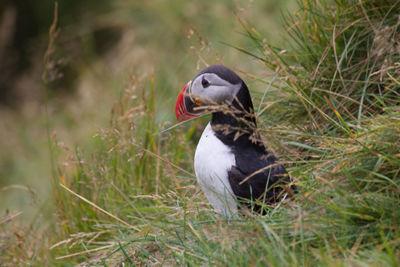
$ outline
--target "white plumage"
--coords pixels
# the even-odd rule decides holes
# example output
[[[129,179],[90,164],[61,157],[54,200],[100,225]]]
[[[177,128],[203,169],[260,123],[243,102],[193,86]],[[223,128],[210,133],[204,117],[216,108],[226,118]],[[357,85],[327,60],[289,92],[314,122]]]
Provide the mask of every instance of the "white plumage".
[[[228,171],[236,164],[234,155],[231,151],[229,147],[222,143],[215,135],[210,124],[209,123],[203,132],[198,144],[195,154],[194,165],[197,179],[201,187],[207,198],[217,212],[227,217],[237,214],[237,203],[228,179]]]

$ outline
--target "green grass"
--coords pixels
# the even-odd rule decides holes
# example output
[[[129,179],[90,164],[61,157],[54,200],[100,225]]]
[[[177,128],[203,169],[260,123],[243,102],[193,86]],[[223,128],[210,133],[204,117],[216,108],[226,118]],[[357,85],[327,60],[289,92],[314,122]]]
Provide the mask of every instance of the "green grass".
[[[45,86],[41,83],[44,56],[48,41],[48,31],[52,21],[54,3],[49,1],[40,5],[33,5],[28,14],[17,13],[17,24],[22,18],[34,27],[38,27],[30,15],[42,14],[40,28],[45,30],[32,41],[21,42],[30,47],[28,55],[32,57],[32,66],[27,65],[17,82],[8,81],[16,86],[15,93],[24,95],[26,102],[15,99],[20,105],[14,110],[0,106],[0,228],[0,262],[6,266],[25,265],[33,261],[43,265],[54,256],[43,252],[59,240],[58,236],[48,234],[59,224],[54,215],[55,206],[53,196],[58,196],[58,192],[53,192],[49,145],[54,155],[55,170],[75,163],[67,157],[72,151],[87,160],[96,149],[105,145],[100,138],[93,138],[97,130],[110,127],[110,111],[114,102],[135,86],[146,86],[141,80],[147,80],[153,72],[155,76],[155,118],[157,126],[162,120],[174,121],[173,107],[177,92],[205,62],[225,62],[228,66],[240,61],[247,70],[254,68],[255,63],[245,60],[246,56],[224,46],[220,41],[227,40],[243,46],[246,42],[232,13],[242,6],[247,9],[238,11],[245,17],[252,17],[268,26],[268,34],[272,34],[280,26],[274,20],[277,7],[285,6],[294,0],[281,1],[272,8],[268,2],[250,4],[247,0],[236,1],[226,0],[218,2],[207,0],[200,3],[181,0],[173,2],[156,0],[127,2],[122,0],[80,3],[59,2],[59,17],[54,49],[49,57],[46,80],[52,83]],[[8,50],[9,44],[5,48],[11,60],[4,63],[14,62],[14,49]],[[56,142],[49,144],[49,137]]]
[[[110,127],[98,130],[95,139],[96,151],[90,154],[80,150],[60,152],[55,146],[53,151],[59,158],[65,158],[64,164],[59,163],[54,179],[55,216],[52,236],[48,242],[52,249],[40,251],[37,261],[66,266],[76,263],[86,263],[93,266],[136,265],[149,265],[304,266],[400,266],[400,137],[400,62],[398,18],[400,1],[354,1],[350,0],[322,1],[299,1],[299,11],[294,15],[286,15],[288,40],[286,48],[270,43],[248,21],[239,20],[248,39],[247,47],[230,43],[234,47],[248,55],[248,60],[258,60],[269,75],[257,77],[247,72],[248,79],[265,87],[265,92],[252,92],[256,103],[260,132],[266,144],[283,162],[294,179],[300,193],[294,198],[270,208],[266,216],[255,216],[250,214],[230,220],[217,216],[210,207],[196,182],[192,168],[195,146],[208,117],[172,127],[166,116],[162,115],[154,95],[158,90],[157,73],[142,80],[129,80],[129,89],[113,107]]]
[[[124,96],[114,108],[112,127],[98,133],[98,150],[91,157],[74,152],[74,172],[61,169],[55,183],[64,184],[56,188],[59,229],[59,240],[65,240],[52,249],[56,263],[83,262],[104,266],[124,263],[129,265],[142,264],[194,265],[323,266],[396,266],[400,264],[400,233],[398,229],[400,214],[400,104],[399,90],[400,86],[397,17],[400,3],[393,1],[378,1],[361,6],[359,1],[343,0],[328,4],[317,1],[300,1],[300,11],[286,20],[293,47],[278,48],[264,41],[257,31],[243,22],[243,28],[254,45],[251,49],[238,48],[275,71],[275,79],[258,78],[270,88],[265,95],[256,95],[264,101],[258,105],[260,130],[268,146],[285,162],[300,191],[299,195],[274,207],[263,217],[248,215],[228,221],[216,215],[210,208],[196,183],[191,166],[194,148],[204,122],[200,120],[162,132],[171,124],[156,121],[153,78],[135,86],[139,89]],[[389,31],[391,38],[382,38]],[[65,191],[64,186],[75,192]]]

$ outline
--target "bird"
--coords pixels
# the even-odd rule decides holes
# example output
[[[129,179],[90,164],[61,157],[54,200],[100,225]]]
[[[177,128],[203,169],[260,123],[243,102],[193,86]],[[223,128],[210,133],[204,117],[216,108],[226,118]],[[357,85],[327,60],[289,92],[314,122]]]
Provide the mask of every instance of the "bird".
[[[197,180],[203,192],[216,212],[226,217],[237,216],[241,210],[248,210],[255,213],[265,214],[265,207],[269,206],[297,193],[297,189],[283,165],[279,163],[274,155],[267,150],[258,132],[255,113],[249,90],[246,84],[234,71],[223,65],[217,64],[205,68],[196,75],[193,80],[188,82],[178,96],[175,107],[175,114],[178,121],[182,122],[199,116],[205,112],[211,112],[211,120],[205,128],[199,140],[194,157],[194,168]]]

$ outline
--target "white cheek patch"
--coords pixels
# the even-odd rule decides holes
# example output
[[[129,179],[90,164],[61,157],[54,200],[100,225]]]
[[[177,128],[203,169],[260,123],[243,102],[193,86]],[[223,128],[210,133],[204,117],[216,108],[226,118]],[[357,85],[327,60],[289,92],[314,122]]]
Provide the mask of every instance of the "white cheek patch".
[[[233,99],[237,92],[236,90],[232,90],[230,87],[224,86],[211,86],[203,93],[202,97],[210,100],[219,104],[226,103],[232,103]]]
[[[225,103],[231,103],[241,87],[241,83],[236,84],[232,84],[225,80],[221,79],[218,75],[211,73],[206,73],[197,77],[193,82],[191,88],[191,94],[196,97],[198,97],[206,101],[209,100],[212,102],[220,104]],[[207,80],[211,84],[207,87],[203,89],[202,82],[203,78]]]

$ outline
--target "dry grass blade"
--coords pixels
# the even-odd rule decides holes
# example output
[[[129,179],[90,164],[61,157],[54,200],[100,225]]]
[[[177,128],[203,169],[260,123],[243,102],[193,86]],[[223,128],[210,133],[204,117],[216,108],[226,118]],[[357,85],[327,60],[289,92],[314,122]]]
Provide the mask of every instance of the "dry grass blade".
[[[19,212],[15,212],[15,213],[8,216],[7,217],[0,221],[0,225],[7,223],[11,221],[22,214],[23,212],[21,211],[17,211]]]
[[[169,164],[175,168],[189,175],[190,176],[195,178],[195,175],[193,173],[189,172],[186,170],[177,165],[170,161],[162,157],[151,151],[147,149],[143,149],[144,151],[152,156],[165,162]]]
[[[238,184],[241,185],[256,175],[265,171],[272,168],[276,167],[280,165],[280,163],[274,163],[276,164],[272,164],[262,168],[256,171],[249,175]]]
[[[64,258],[69,258],[82,255],[87,254],[94,252],[96,252],[102,250],[111,248],[118,245],[118,243],[114,244],[113,244],[105,246],[99,247],[92,249],[90,249],[83,251],[70,254],[56,257],[55,259],[57,260],[66,259]]]
[[[66,190],[72,194],[79,198],[93,207],[97,209],[105,214],[118,221],[130,228],[138,232],[140,232],[140,231],[137,227],[133,226],[125,221],[121,219],[107,211],[103,209],[94,203],[82,196],[73,191],[67,187],[60,183],[59,185]]]

